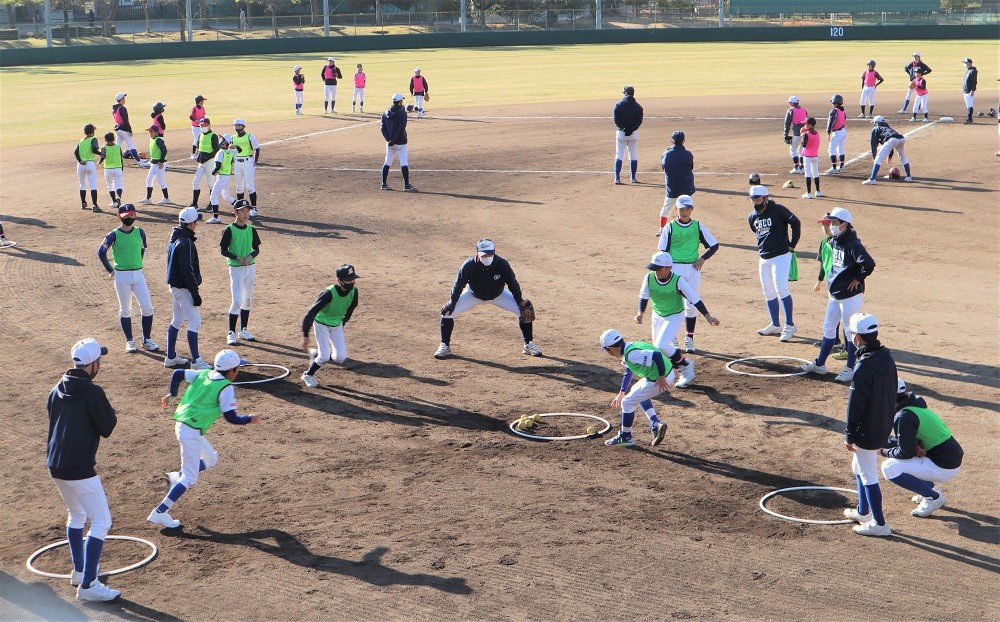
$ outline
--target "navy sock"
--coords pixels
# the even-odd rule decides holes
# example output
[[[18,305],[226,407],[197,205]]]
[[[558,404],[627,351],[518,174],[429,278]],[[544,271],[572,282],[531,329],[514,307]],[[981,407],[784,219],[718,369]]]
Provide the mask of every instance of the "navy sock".
[[[847,361],[847,367],[852,368],[852,370],[854,366],[856,361],[856,356],[857,348],[853,342],[853,340],[847,340],[846,346],[847,354],[848,354]]]
[[[519,325],[525,344],[533,340],[533,323],[525,323],[518,321]]]
[[[172,325],[172,324],[168,326],[167,345],[167,358],[176,358],[176,344],[180,330]]]
[[[781,305],[783,309],[787,326],[788,325],[794,325],[793,314],[793,302],[791,294],[781,299]]]
[[[686,317],[685,320],[686,332],[689,337],[694,335],[697,319],[697,317]]]
[[[104,540],[92,536],[88,536],[86,542],[84,556],[84,574],[81,583],[81,587],[85,589],[91,587],[91,583],[97,579],[97,571],[103,547]]]
[[[779,314],[779,301],[775,298],[776,299],[767,300],[766,303],[771,323],[771,325],[776,326],[780,326]]]
[[[198,333],[190,330],[187,330],[187,338],[190,350],[192,356],[192,360],[198,360],[200,357],[198,346]]]
[[[906,99],[902,108],[903,111],[905,111],[908,107],[910,103],[910,99]]]
[[[146,199],[151,199],[152,194],[153,190],[153,187],[149,186],[147,186],[146,191]]]
[[[856,474],[856,483],[859,499],[858,510],[859,514],[866,515],[870,514],[871,510],[869,504],[869,500],[866,494],[865,487],[860,476]]]
[[[311,376],[314,375],[319,370],[321,366],[317,363],[313,362],[308,369],[306,373],[306,374]]]
[[[940,494],[933,490],[933,483],[918,478],[908,473],[903,473],[889,480],[897,485],[922,496],[937,499]]]
[[[152,325],[153,319],[153,315],[142,315],[141,318],[141,324],[143,336],[144,340],[151,338]]]
[[[84,570],[84,542],[83,538],[84,528],[73,528],[67,527],[67,539],[74,571],[81,572]]]
[[[382,184],[385,185],[387,184],[387,178],[390,167],[388,165],[384,165],[382,168]]]
[[[873,167],[871,174],[870,179],[876,179],[877,177],[878,172],[881,166],[882,165],[875,163]]]
[[[248,325],[250,310],[248,309],[240,309],[240,323],[241,329],[245,329]]]
[[[655,426],[659,423],[659,419],[656,412],[651,400],[648,399],[643,401],[639,404],[646,414],[650,422],[651,428],[655,428]]]
[[[622,431],[623,435],[631,436],[631,429],[633,425],[635,416],[635,412],[633,411],[628,413],[622,413]]]
[[[409,170],[408,166],[401,166],[401,171],[403,178],[404,182],[404,186],[409,185]]]
[[[132,324],[131,317],[121,317],[120,322],[122,329],[127,340],[133,340]]]
[[[630,171],[631,177],[632,179],[636,179],[638,163],[637,160],[631,160],[630,163]]]
[[[91,191],[92,205],[97,205],[98,201],[97,196],[98,198],[98,193],[96,189]]]
[[[167,497],[171,504],[162,503],[156,507],[156,512],[160,513],[167,512],[178,499],[187,491],[187,487],[179,483],[175,483],[168,492]]]
[[[820,177],[816,177],[812,179],[815,186],[817,192],[821,191],[820,190]]]
[[[907,177],[911,176],[910,168],[910,164],[908,162],[904,164],[904,169]]]
[[[837,342],[837,338],[828,338],[824,337],[821,343],[819,355],[816,360],[816,364],[821,366],[824,365],[830,353]]]
[[[445,345],[450,344],[450,341],[454,327],[454,319],[441,317],[441,340]]]
[[[623,163],[621,159],[616,159],[614,165],[614,172],[616,180],[620,179],[620,175]]]
[[[80,194],[81,202],[85,208],[86,206],[86,190],[80,190]]]
[[[138,154],[137,150],[133,149],[130,152],[137,163],[141,161]]]
[[[807,193],[811,193],[811,186],[812,178],[808,177],[805,178],[806,184]]]
[[[229,329],[231,332],[235,332],[238,318],[237,314],[230,313],[228,317],[229,317]]]
[[[882,508],[882,495],[879,484],[875,484],[864,486],[864,490],[875,521],[880,526],[885,525],[885,520]]]
[[[257,203],[257,194],[254,190],[249,193],[249,200],[251,204],[251,207],[256,207]]]
[[[207,470],[207,466],[204,460],[199,460],[199,472]]]

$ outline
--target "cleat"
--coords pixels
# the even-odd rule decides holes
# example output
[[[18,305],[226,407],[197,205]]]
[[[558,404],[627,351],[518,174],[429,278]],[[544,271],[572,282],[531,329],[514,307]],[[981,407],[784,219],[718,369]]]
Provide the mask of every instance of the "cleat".
[[[168,512],[158,512],[154,509],[147,518],[148,521],[166,528],[176,528],[180,527],[181,521],[172,518]]]
[[[871,521],[871,514],[860,514],[857,508],[848,508],[843,511],[843,516],[847,519],[863,525]]]
[[[70,586],[77,587],[81,584],[84,572],[80,571],[72,570],[70,580]],[[98,578],[94,581],[96,582],[101,575],[100,566],[97,566],[97,574]]]
[[[139,201],[137,202],[145,205],[149,205],[153,203],[153,201],[149,198],[145,198]]]
[[[810,362],[800,366],[800,370],[808,373],[823,374],[827,374],[829,369],[824,365],[818,365],[814,362]]]
[[[866,115],[863,113],[862,113],[858,115],[859,120],[860,119],[862,119],[866,118]]]
[[[695,377],[695,364],[693,360],[687,360],[687,365],[679,368],[678,371],[680,378],[674,386],[679,389],[687,388]]]
[[[529,341],[528,343],[524,345],[522,352],[527,355],[534,356],[542,356],[542,351],[533,341]]]
[[[404,187],[404,191],[407,192],[416,192],[418,191],[416,187],[412,185],[408,184],[407,183]]]
[[[434,357],[438,359],[442,359],[446,358],[452,354],[449,344],[441,343],[438,348],[434,354]]]
[[[928,118],[925,118],[921,121],[924,123],[928,123],[930,122]]]
[[[207,220],[205,224],[219,224],[221,223],[221,219],[217,216],[213,216],[213,217]]]
[[[907,112],[906,108],[902,108],[901,110],[897,111],[897,114],[903,114]]]
[[[621,182],[619,178],[615,178],[614,181],[614,185],[621,185]]]
[[[916,123],[917,121],[918,120],[914,117],[909,120],[910,123]]]
[[[785,325],[781,332],[780,341],[783,342],[789,342],[792,337],[797,331],[797,327],[794,325]]]
[[[254,218],[258,217],[259,213],[257,209],[252,207],[248,215],[252,218]]]
[[[245,327],[239,331],[239,337],[244,340],[249,341],[256,341],[255,336]]]
[[[967,125],[969,124],[973,124],[973,122],[971,119],[967,119],[963,121],[963,124]]]
[[[906,176],[904,179],[905,182],[913,182],[913,178],[910,176]]]
[[[627,434],[620,432],[614,437],[605,441],[605,446],[610,446],[631,447],[635,445],[635,442],[631,434]]]
[[[164,197],[155,204],[160,205],[173,205],[172,201],[168,198]]]
[[[876,185],[877,183],[878,182],[874,179],[867,179],[863,181],[862,182],[863,185]]]
[[[91,210],[96,213],[99,212],[101,212],[101,208],[97,205],[96,204],[92,206]]]
[[[188,359],[180,356],[176,356],[172,358],[167,357],[164,361],[164,366],[168,368],[178,367],[189,363]]]
[[[820,191],[818,189],[814,194],[814,196],[818,198],[825,197],[826,195]]]
[[[945,505],[945,496],[939,492],[937,500],[927,497],[922,498],[917,508],[912,510],[911,514],[916,517],[928,517],[936,510]]]
[[[757,334],[763,336],[771,336],[778,335],[782,334],[782,330],[780,326],[770,325],[766,327],[757,330]]]
[[[806,194],[805,192],[802,196],[803,199],[811,199],[813,198],[813,194],[808,192]]]
[[[798,167],[796,167],[792,169],[788,172],[791,174],[801,173],[803,171]]]
[[[885,537],[890,536],[892,532],[888,525],[878,525],[875,521],[871,521],[865,524],[855,526],[852,530],[859,535],[879,537]]]
[[[238,340],[237,333],[233,331],[229,331],[227,335],[227,345],[238,345]]]
[[[157,352],[161,350],[160,346],[156,342],[150,338],[145,338],[142,342],[143,348],[149,351],[153,352]]]
[[[127,340],[125,349],[126,353],[133,353],[137,352],[137,348],[136,343],[134,339]]]
[[[832,167],[825,171],[825,174],[835,174],[839,171],[836,167]]]
[[[834,360],[839,360],[843,361],[847,360],[848,356],[846,349],[844,349],[833,353],[831,356]]]
[[[302,380],[307,387],[312,388],[318,387],[319,383],[315,376],[303,373],[301,377]]]
[[[199,371],[212,369],[212,365],[208,363],[199,357],[191,363],[190,369]]]
[[[631,178],[630,181],[631,184],[639,184],[640,182],[635,178]]]
[[[853,378],[854,372],[853,368],[846,367],[835,377],[835,381],[845,383],[850,382]]]
[[[116,600],[120,597],[121,592],[110,588],[96,580],[91,583],[90,588],[83,588],[81,584],[77,589],[76,599],[91,602],[108,602]]]
[[[667,425],[663,422],[659,422],[651,428],[652,435],[652,439],[651,446],[655,446],[659,445],[662,441],[665,435],[667,429]]]
[[[391,188],[388,184],[384,183],[380,186],[381,191],[382,190],[391,190]]]
[[[685,338],[684,344],[685,352],[688,353],[695,353],[696,350],[693,338],[689,336]]]

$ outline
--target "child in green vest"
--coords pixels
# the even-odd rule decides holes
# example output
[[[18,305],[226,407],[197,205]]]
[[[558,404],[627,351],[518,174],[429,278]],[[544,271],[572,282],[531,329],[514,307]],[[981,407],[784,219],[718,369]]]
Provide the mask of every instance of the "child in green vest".
[[[251,342],[257,340],[248,327],[253,292],[256,276],[256,259],[259,254],[260,239],[256,228],[250,223],[249,212],[251,207],[249,201],[242,199],[235,202],[234,207],[235,221],[224,229],[220,242],[221,253],[227,260],[231,283],[232,302],[229,311],[229,330],[227,338],[227,345],[236,345],[240,339]],[[240,331],[236,332],[237,320],[240,320]]]
[[[662,441],[667,428],[666,424],[660,421],[652,407],[651,398],[667,390],[668,386],[672,385],[675,377],[671,363],[656,346],[643,342],[626,342],[618,330],[608,328],[600,337],[599,343],[603,352],[616,359],[620,359],[622,365],[626,368],[618,395],[612,402],[612,408],[621,408],[621,428],[618,434],[604,443],[608,446],[630,447],[635,444],[632,434],[636,406],[642,407],[649,418],[652,437],[651,445],[656,446]],[[630,388],[633,375],[639,376],[640,380]]]
[[[169,197],[169,192],[165,177],[165,168],[167,160],[167,149],[158,125],[154,124],[147,128],[150,136],[149,161],[150,165],[146,180],[146,198],[140,201],[141,204],[151,204],[154,179],[160,187],[163,197],[157,204],[162,205],[173,204]]]
[[[95,136],[96,128],[95,124],[87,124],[84,128],[85,137],[78,142],[74,151],[74,155],[78,162],[77,171],[79,183],[80,198],[82,205],[82,209],[88,209],[87,200],[87,189],[89,188],[92,201],[92,211],[96,212],[100,211],[97,201],[97,181],[96,157],[101,153]]]
[[[121,146],[116,144],[116,136],[114,132],[109,132],[104,135],[105,144],[101,150],[99,163],[103,164],[105,181],[110,195],[113,209],[118,209],[121,205],[121,199],[123,191],[123,163]]]
[[[303,334],[302,349],[310,354],[311,365],[301,377],[307,387],[315,387],[319,384],[315,376],[321,365],[332,359],[339,364],[347,359],[347,350],[344,334],[344,327],[351,317],[358,304],[358,293],[354,283],[358,277],[353,266],[349,264],[343,264],[336,269],[337,283],[326,288],[320,295],[303,320],[302,329]],[[309,349],[309,332],[311,327],[315,328],[317,344],[317,349]]]
[[[216,178],[212,186],[209,209],[212,213],[212,217],[205,222],[209,224],[221,224],[218,211],[218,202],[220,195],[230,204],[234,205],[236,200],[229,191],[229,184],[233,173],[235,152],[231,147],[233,138],[228,134],[223,134],[219,144],[219,150],[215,157],[214,168],[212,173]]]

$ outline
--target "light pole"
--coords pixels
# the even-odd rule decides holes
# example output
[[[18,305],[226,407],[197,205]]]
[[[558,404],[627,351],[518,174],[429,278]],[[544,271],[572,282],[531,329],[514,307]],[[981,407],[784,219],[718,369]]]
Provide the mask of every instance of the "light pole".
[[[324,37],[329,37],[330,17],[329,0],[323,0],[323,10],[324,16],[323,33]]]

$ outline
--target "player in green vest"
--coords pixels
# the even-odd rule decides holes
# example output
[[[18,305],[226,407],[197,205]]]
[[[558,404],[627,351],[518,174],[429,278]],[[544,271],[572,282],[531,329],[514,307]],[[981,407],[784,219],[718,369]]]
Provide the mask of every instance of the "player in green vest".
[[[171,376],[169,393],[161,398],[163,408],[176,407],[174,412],[175,432],[181,447],[181,467],[179,471],[168,472],[169,489],[162,501],[147,517],[148,522],[168,528],[180,528],[181,522],[171,517],[169,511],[180,497],[198,481],[199,473],[216,465],[218,461],[218,454],[204,435],[221,415],[230,423],[238,425],[255,424],[262,422],[260,415],[238,415],[233,383],[241,366],[249,364],[233,350],[223,350],[215,356],[213,368],[204,370],[176,369]],[[177,395],[182,381],[188,382],[189,386],[178,403]]]
[[[883,474],[888,480],[916,494],[912,499],[919,506],[910,513],[918,517],[927,517],[946,503],[944,495],[935,484],[951,481],[960,472],[964,451],[947,426],[938,415],[928,408],[925,399],[907,390],[904,380],[898,379],[897,410],[893,423],[893,434],[884,448],[879,451],[887,460],[883,461],[881,468]]]
[[[301,377],[307,387],[315,387],[319,384],[315,374],[323,364],[331,360],[331,354],[334,361],[340,365],[347,359],[347,350],[344,334],[344,327],[351,318],[358,303],[358,294],[354,282],[359,277],[351,264],[343,264],[336,269],[337,283],[326,288],[319,296],[304,318],[302,326],[303,338],[301,348],[310,354],[311,365]],[[311,326],[315,328],[317,344],[317,349],[309,349],[309,334]]]
[[[257,194],[255,186],[255,168],[260,156],[260,145],[257,139],[253,134],[246,131],[246,120],[237,117],[234,121],[234,132],[231,142],[235,151],[234,174],[237,195],[237,199],[243,199],[246,195],[251,205],[250,218],[257,218]]]
[[[94,135],[97,129],[94,124],[87,124],[84,128],[85,137],[78,142],[74,151],[74,156],[78,162],[77,171],[79,183],[80,198],[82,205],[82,209],[88,209],[86,198],[87,191],[89,187],[92,201],[92,211],[100,212],[97,199],[97,174],[96,161],[101,152],[97,140]]]
[[[233,138],[228,134],[223,134],[219,144],[220,148],[214,159],[214,169],[212,173],[216,178],[212,186],[209,209],[212,213],[212,217],[208,220],[206,224],[216,224],[221,223],[218,211],[219,199],[220,195],[231,205],[235,204],[236,200],[229,191],[229,185],[233,172],[235,151],[231,148]]]
[[[813,289],[814,292],[820,292],[833,265],[833,251],[829,241],[832,239],[831,222],[829,218],[824,217],[816,221],[822,226],[824,236],[821,240],[817,253],[817,259],[820,265],[818,279]],[[840,338],[843,333],[842,328],[838,327],[837,336],[837,344],[834,346],[835,350],[831,357],[837,360],[846,360],[848,356],[845,345],[840,342]],[[822,344],[817,343],[817,348]]]
[[[619,393],[612,402],[612,408],[621,408],[621,428],[618,434],[604,443],[608,446],[630,447],[635,444],[632,434],[636,406],[641,406],[649,418],[652,438],[651,445],[656,446],[663,440],[667,427],[665,423],[659,420],[650,400],[672,385],[675,377],[671,363],[656,346],[643,342],[626,342],[618,330],[608,329],[600,336],[599,343],[603,352],[620,361],[626,369],[623,376]],[[633,387],[632,382],[633,376],[638,376],[639,380]]]
[[[157,204],[162,205],[171,205],[172,202],[169,197],[169,192],[165,176],[165,172],[167,160],[167,149],[159,125],[155,123],[147,128],[150,138],[149,155],[149,171],[146,178],[146,197],[139,202],[143,204],[151,204],[154,179],[160,187],[163,197]]]
[[[113,209],[118,209],[121,205],[121,199],[123,191],[123,162],[121,146],[116,144],[116,133],[109,132],[104,135],[105,144],[101,149],[99,163],[103,164],[105,181],[110,195]]]
[[[230,275],[232,299],[229,315],[229,330],[227,338],[227,345],[236,345],[239,339],[253,342],[257,339],[248,329],[248,324],[256,275],[256,259],[259,254],[260,241],[257,230],[250,222],[249,217],[250,203],[246,200],[237,200],[234,205],[235,222],[224,228],[220,243],[221,253],[227,260]],[[240,332],[236,332],[236,319],[240,320]]]
[[[215,158],[220,146],[220,137],[211,129],[211,122],[208,117],[204,117],[198,121],[202,132],[199,136],[196,157],[198,164],[192,183],[193,193],[192,201],[189,207],[198,208],[198,202],[201,191],[201,181],[205,181],[210,191],[212,184],[211,179]]]

